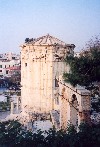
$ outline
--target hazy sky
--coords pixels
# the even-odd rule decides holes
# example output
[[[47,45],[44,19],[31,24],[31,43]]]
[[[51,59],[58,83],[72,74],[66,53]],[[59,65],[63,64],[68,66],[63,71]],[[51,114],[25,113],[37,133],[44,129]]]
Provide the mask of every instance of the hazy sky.
[[[40,37],[47,34],[48,33],[53,36],[54,36],[67,43],[71,43],[76,45],[76,49],[75,50],[77,51],[81,49],[85,46],[86,42],[93,36],[100,34],[100,0],[0,0],[0,53],[8,52],[9,51],[16,52],[20,52],[19,48],[20,44],[24,43],[25,38],[30,37],[28,38],[33,38]]]

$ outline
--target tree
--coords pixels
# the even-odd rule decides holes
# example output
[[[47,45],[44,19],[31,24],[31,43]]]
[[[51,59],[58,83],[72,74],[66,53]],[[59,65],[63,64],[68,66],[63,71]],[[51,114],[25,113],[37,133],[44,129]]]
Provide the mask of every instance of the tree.
[[[13,121],[15,120],[11,121],[7,121],[2,123],[1,121],[0,124],[0,146],[4,146],[3,145],[6,147],[6,146],[9,147],[14,146],[15,143],[16,145],[16,139],[19,135],[21,131],[21,124],[17,121]]]
[[[42,134],[44,133],[40,130],[34,133],[32,132],[23,130],[20,123],[16,121],[8,121],[6,122],[0,123],[0,147],[29,147],[52,147],[85,147],[89,146],[94,147],[99,147],[100,145],[100,125],[95,126],[90,126],[87,124],[81,124],[79,127],[79,132],[76,131],[74,127],[75,126],[70,125],[66,130],[60,130],[58,131],[53,128],[47,131],[45,135]]]
[[[65,60],[66,63],[70,65],[70,71],[72,72],[68,73],[64,73],[63,78],[64,76],[65,81],[69,82],[74,86],[78,85],[77,84],[88,87],[89,86],[93,86],[94,82],[100,82],[100,40],[97,38],[94,39],[96,40],[90,40],[89,44],[88,45],[87,49],[82,52],[79,57],[67,56]]]

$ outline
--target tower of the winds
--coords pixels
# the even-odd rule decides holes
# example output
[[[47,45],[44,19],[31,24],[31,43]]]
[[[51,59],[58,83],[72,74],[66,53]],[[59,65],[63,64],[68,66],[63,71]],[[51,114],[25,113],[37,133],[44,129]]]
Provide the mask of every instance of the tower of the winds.
[[[21,83],[22,87],[21,91],[22,107],[22,111],[25,112],[25,111],[28,112],[48,112],[53,109],[57,109],[58,106],[59,108],[59,99],[56,97],[55,99],[55,90],[59,89],[58,84],[59,76],[63,74],[64,72],[69,70],[65,63],[64,62],[64,58],[69,54],[74,54],[74,49],[75,45],[71,44],[67,44],[54,37],[53,37],[48,34],[48,35],[35,39],[29,39],[22,45],[21,46]]]

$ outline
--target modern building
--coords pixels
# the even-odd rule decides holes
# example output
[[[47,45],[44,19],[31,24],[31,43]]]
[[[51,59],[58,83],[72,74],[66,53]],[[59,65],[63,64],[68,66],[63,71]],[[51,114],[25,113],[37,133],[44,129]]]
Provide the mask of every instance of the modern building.
[[[12,75],[11,72],[12,70],[13,72],[15,68],[15,72],[17,68],[18,70],[18,66],[20,69],[20,56],[15,54],[9,53],[10,54],[5,53],[7,54],[1,54],[0,57],[0,76],[6,77],[7,76],[8,77]]]

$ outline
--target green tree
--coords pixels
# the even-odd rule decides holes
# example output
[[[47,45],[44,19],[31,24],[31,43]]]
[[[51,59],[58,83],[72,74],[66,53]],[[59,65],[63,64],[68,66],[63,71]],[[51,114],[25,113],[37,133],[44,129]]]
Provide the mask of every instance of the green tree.
[[[0,123],[0,147],[38,147],[76,147],[100,147],[100,124],[98,125],[90,126],[87,124],[81,124],[79,128],[79,132],[76,131],[73,125],[67,126],[69,127],[65,130],[58,130],[60,131],[55,130],[55,128],[49,130],[49,131],[43,133],[47,133],[44,136],[41,130],[36,131],[38,132],[33,133],[29,131],[24,130],[19,122],[15,121],[8,121],[6,122]]]
[[[78,85],[77,84],[88,87],[89,86],[93,86],[94,82],[100,82],[100,41],[97,37],[95,40],[96,41],[91,40],[88,45],[88,49],[87,49],[81,53],[79,57],[67,56],[65,60],[66,63],[70,65],[70,73],[64,73],[63,78],[64,76],[65,81],[69,82],[74,86]]]

